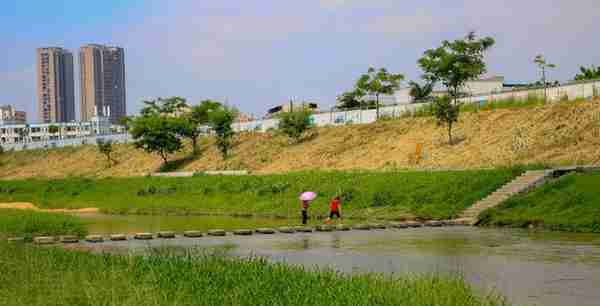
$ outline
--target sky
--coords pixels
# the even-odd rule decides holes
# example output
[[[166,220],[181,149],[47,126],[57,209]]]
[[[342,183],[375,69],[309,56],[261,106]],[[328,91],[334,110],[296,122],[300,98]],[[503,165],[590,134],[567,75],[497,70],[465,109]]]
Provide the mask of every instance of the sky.
[[[495,38],[496,44],[486,57],[489,74],[504,76],[508,82],[528,82],[540,78],[532,59],[539,53],[559,67],[550,72],[550,79],[564,81],[574,78],[580,66],[600,65],[600,0],[499,0],[493,1],[471,0],[301,0],[137,0],[69,1],[3,0],[0,14],[0,104],[12,104],[28,112],[28,119],[34,122],[37,114],[36,101],[35,48],[47,46],[59,46],[71,50],[77,59],[77,48],[89,42],[125,47],[128,114],[139,112],[143,100],[158,97],[183,96],[193,105],[204,99],[217,99],[234,105],[244,112],[261,116],[271,107],[291,99],[316,101],[324,108],[334,105],[336,96],[352,87],[357,78],[370,67],[384,67],[392,72],[405,74],[407,80],[418,80],[422,73],[416,63],[425,50],[438,46],[441,41],[463,38],[468,31]],[[79,103],[78,81],[76,80],[76,104]],[[75,72],[78,79],[78,67],[76,59]]]

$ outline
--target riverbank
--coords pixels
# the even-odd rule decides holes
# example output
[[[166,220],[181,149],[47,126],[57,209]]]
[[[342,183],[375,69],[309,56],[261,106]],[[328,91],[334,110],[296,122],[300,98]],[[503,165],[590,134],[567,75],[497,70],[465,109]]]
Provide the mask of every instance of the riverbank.
[[[2,241],[10,237],[22,237],[29,241],[36,236],[48,236],[69,235],[84,236],[88,231],[85,222],[76,217],[68,215],[56,213],[41,212],[25,210],[2,209],[0,212],[0,237]]]
[[[320,195],[311,205],[310,211],[313,216],[327,216],[329,200],[336,195],[342,198],[344,216],[348,218],[367,219],[381,218],[390,220],[419,219],[451,219],[461,211],[492,192],[524,171],[524,166],[489,170],[447,171],[342,172],[302,172],[277,175],[245,176],[201,176],[185,178],[144,177],[92,179],[88,178],[74,178],[50,180],[25,180],[3,181],[0,190],[0,203],[28,202],[45,209],[74,209],[94,207],[111,214],[200,215],[275,216],[281,218],[296,219],[300,209],[298,194],[309,189]]]
[[[476,294],[473,289],[461,279],[432,276],[406,276],[394,279],[376,275],[345,275],[328,271],[312,271],[280,264],[270,264],[260,259],[244,260],[225,258],[219,255],[207,255],[197,251],[158,251],[149,256],[127,256],[107,255],[101,256],[52,248],[38,248],[0,243],[0,284],[0,305],[48,305],[49,301],[56,305],[91,304],[114,305],[330,305],[386,305],[487,306],[506,305],[500,297]]]
[[[508,200],[499,207],[485,211],[481,216],[481,224],[487,226],[536,227],[554,230],[577,232],[589,232],[600,233],[600,207],[598,200],[600,196],[600,173],[578,173],[564,176],[528,193],[516,196]]]

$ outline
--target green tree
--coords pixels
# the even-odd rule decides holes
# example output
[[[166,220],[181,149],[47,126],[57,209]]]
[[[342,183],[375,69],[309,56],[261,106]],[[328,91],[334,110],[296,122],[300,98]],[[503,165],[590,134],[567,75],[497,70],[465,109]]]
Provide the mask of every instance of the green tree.
[[[391,95],[400,87],[400,83],[405,77],[401,74],[394,74],[390,73],[384,68],[377,70],[374,68],[370,67],[367,73],[361,76],[356,83],[355,87],[358,93],[375,97],[376,114],[376,118],[379,119],[379,108],[380,104],[379,99],[381,95]]]
[[[307,109],[300,109],[298,110],[289,112],[285,112],[278,115],[279,119],[278,128],[279,130],[297,143],[299,142],[304,132],[311,128],[311,112]]]
[[[600,79],[600,67],[590,66],[592,67],[588,68],[582,66],[580,69],[581,73],[577,74],[574,79],[578,81]]]
[[[211,112],[218,109],[222,107],[221,103],[215,101],[209,100],[204,100],[198,105],[192,106],[190,112],[183,116],[184,120],[182,124],[182,134],[186,137],[190,139],[192,143],[193,155],[198,155],[197,142],[198,138],[201,134],[201,130],[199,129],[201,125],[210,125],[210,120],[209,116]]]
[[[54,135],[60,132],[60,128],[58,126],[54,125],[50,125],[49,127],[48,125],[48,133],[51,133],[49,134]]]
[[[546,73],[548,69],[552,69],[558,67],[554,64],[548,63],[544,57],[543,55],[537,55],[534,60],[534,63],[537,65],[541,72],[541,80],[542,84],[544,87],[544,100],[546,103],[547,99],[547,92],[548,84],[546,76]]]
[[[453,103],[452,102],[449,96],[444,96],[435,99],[434,102],[433,108],[435,116],[436,117],[438,126],[446,126],[448,134],[449,139],[449,143],[451,146],[454,142],[453,141],[452,129],[454,124],[458,122],[460,111],[460,105]]]
[[[442,103],[440,114],[438,118],[444,119],[449,130],[449,141],[452,145],[452,124],[458,120],[459,112],[459,105],[458,100],[461,95],[461,91],[465,86],[467,81],[474,80],[486,72],[486,66],[484,60],[484,55],[487,50],[493,46],[495,42],[493,38],[489,37],[478,39],[474,32],[470,32],[464,39],[452,41],[443,41],[441,46],[437,48],[425,51],[424,56],[417,62],[424,72],[423,79],[432,83],[441,82],[448,90],[449,96],[452,101],[452,108],[447,108],[443,99],[437,103]]]
[[[113,144],[112,140],[106,140],[99,138],[96,140],[98,151],[102,154],[106,156],[108,167],[109,169],[115,161],[112,157],[113,149]]]
[[[153,100],[147,100],[142,102],[146,105],[141,109],[141,115],[143,116],[155,114],[177,116],[188,106],[185,98],[175,96],[175,97],[164,98],[160,98]]]
[[[362,107],[364,103],[360,99],[365,95],[359,90],[356,89],[354,90],[342,93],[341,95],[336,98],[338,102],[338,108],[343,110],[346,109],[353,109],[357,108]]]
[[[124,116],[119,119],[118,124],[124,127],[126,131],[128,131],[130,127],[130,123],[132,118],[127,116]]]
[[[141,149],[149,153],[157,153],[162,159],[165,165],[168,163],[168,156],[182,149],[182,143],[179,136],[179,128],[176,118],[172,118],[167,116],[162,116],[159,114],[147,114],[134,118],[131,122],[130,133],[134,140],[135,147]]]
[[[434,86],[434,82],[426,82],[423,86],[418,83],[410,80],[409,84],[410,88],[409,95],[413,98],[413,102],[416,103],[427,101],[431,99],[432,97],[433,90]]]
[[[235,134],[232,125],[238,113],[236,109],[225,105],[220,105],[219,107],[208,112],[209,125],[215,133],[216,145],[219,151],[221,152],[223,159],[227,158],[233,145],[232,139]]]

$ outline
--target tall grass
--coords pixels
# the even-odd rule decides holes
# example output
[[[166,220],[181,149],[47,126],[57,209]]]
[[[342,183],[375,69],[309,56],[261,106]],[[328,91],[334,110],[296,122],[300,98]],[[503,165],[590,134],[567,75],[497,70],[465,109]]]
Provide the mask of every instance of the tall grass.
[[[270,264],[260,259],[246,261],[189,251],[179,254],[164,251],[147,256],[130,257],[107,255],[101,256],[55,249],[0,245],[0,305],[7,305],[230,305],[389,305],[484,306],[506,305],[502,298],[492,295],[482,297],[476,294],[463,280],[436,276],[416,276],[393,279],[375,275],[343,275],[329,271],[308,271],[298,267],[291,267],[281,264]]]
[[[84,236],[87,231],[84,223],[77,218],[73,216],[21,210],[2,209],[0,212],[0,238],[5,238],[11,236],[19,236],[30,240],[33,236],[44,235],[64,235],[68,234],[73,235]]]
[[[556,230],[579,232],[593,232],[600,233],[600,206],[598,202],[600,195],[600,173],[583,174],[569,175],[533,191],[510,199],[501,206],[484,212],[481,217],[483,225],[526,227],[531,225]]]
[[[426,219],[446,219],[454,216],[462,210],[490,193],[522,172],[522,168],[503,168],[505,169],[433,172],[418,171],[414,172],[305,172],[277,175],[232,177],[228,176],[201,176],[190,178],[171,178],[149,177],[92,179],[82,178],[73,178],[58,180],[35,180],[5,181],[0,192],[0,202],[31,202],[37,205],[50,208],[70,208],[97,207],[106,212],[114,213],[155,214],[174,213],[178,214],[211,213],[240,214],[267,214],[287,216],[291,214],[295,217],[300,207],[298,196],[301,192],[309,190],[317,192],[319,196],[311,206],[312,212],[326,214],[329,200],[336,195],[342,196],[344,214],[348,217],[394,217],[410,215]]]

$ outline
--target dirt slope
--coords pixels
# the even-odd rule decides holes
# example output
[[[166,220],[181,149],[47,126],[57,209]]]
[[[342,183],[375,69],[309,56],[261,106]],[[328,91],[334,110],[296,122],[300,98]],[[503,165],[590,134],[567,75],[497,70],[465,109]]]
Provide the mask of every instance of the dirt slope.
[[[477,168],[529,163],[542,163],[555,165],[578,164],[600,164],[600,99],[593,102],[567,103],[535,108],[507,109],[463,114],[454,132],[461,142],[449,147],[445,129],[437,127],[434,118],[411,118],[373,124],[325,128],[320,128],[316,137],[297,145],[290,145],[285,137],[270,134],[248,133],[238,136],[233,155],[229,160],[223,161],[208,139],[202,143],[203,154],[196,159],[182,164],[180,171],[201,170],[246,169],[258,173],[275,173],[293,170],[322,169],[457,168]],[[129,145],[119,145],[115,157],[120,163],[109,169],[94,146],[45,151],[6,153],[0,159],[0,178],[59,177],[73,175],[96,176],[120,176],[141,175],[158,170],[161,160],[156,156],[135,149]],[[422,144],[422,158],[417,165],[415,160],[417,142]],[[172,158],[182,158],[189,153],[189,149]]]

